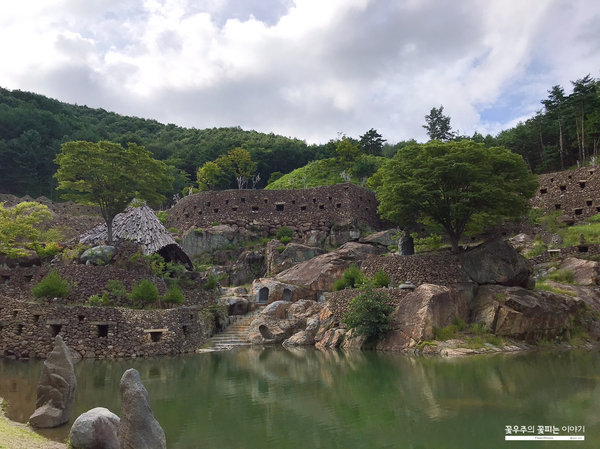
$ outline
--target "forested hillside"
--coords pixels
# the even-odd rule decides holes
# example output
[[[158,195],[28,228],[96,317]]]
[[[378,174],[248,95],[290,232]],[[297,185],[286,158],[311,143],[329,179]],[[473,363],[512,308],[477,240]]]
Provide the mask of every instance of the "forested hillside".
[[[258,171],[261,175],[260,187],[265,185],[272,172],[288,173],[312,160],[332,156],[327,146],[309,146],[303,141],[276,135],[243,130],[238,127],[203,129],[187,129],[171,124],[165,125],[156,121],[124,116],[103,110],[68,104],[33,93],[0,89],[0,193],[9,193],[21,196],[27,194],[33,197],[44,195],[56,199],[56,182],[52,177],[57,168],[53,161],[62,143],[77,140],[91,141],[108,140],[126,145],[129,141],[144,146],[158,159],[172,166],[176,179],[173,192],[180,192],[184,185],[195,185],[197,168],[236,147],[246,148],[258,164]]]

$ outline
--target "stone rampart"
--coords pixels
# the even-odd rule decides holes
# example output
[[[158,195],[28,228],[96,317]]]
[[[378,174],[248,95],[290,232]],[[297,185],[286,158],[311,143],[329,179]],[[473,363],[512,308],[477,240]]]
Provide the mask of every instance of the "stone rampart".
[[[578,169],[539,175],[539,189],[533,201],[534,206],[543,208],[548,212],[560,211],[575,220],[580,220],[596,214],[600,212],[600,175],[595,165]]]
[[[233,225],[251,230],[273,233],[281,226],[289,226],[301,237],[303,233],[313,230],[330,231],[332,226],[356,220],[378,230],[386,226],[377,213],[378,203],[373,192],[350,183],[295,190],[234,190],[204,192],[185,197],[169,210],[168,226],[178,228],[183,234],[191,228],[204,228],[217,224]]]
[[[19,358],[45,358],[52,349],[55,335],[60,335],[71,350],[86,358],[144,357],[149,356],[172,355],[193,352],[205,342],[207,330],[202,320],[202,315],[197,308],[183,307],[165,310],[146,310],[40,304],[16,300],[0,295],[0,356],[13,356]]]

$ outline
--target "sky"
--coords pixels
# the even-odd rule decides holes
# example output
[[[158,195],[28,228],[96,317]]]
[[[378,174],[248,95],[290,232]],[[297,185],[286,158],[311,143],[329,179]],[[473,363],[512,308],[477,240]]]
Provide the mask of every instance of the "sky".
[[[535,114],[552,85],[561,85],[570,93],[572,81],[589,74],[600,79],[600,0],[125,0],[20,0],[0,5],[0,87],[36,92],[62,101],[199,129],[234,126],[303,139],[310,143],[324,143],[343,134],[357,138],[373,127],[391,143],[409,139],[427,140],[424,116],[441,104],[454,129],[470,136],[474,132],[496,134]]]

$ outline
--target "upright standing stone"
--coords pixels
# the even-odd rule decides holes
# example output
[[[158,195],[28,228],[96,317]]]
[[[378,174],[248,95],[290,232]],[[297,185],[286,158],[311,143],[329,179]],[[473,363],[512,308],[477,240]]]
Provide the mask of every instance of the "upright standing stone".
[[[415,250],[414,249],[414,240],[412,236],[404,236],[400,238],[398,245],[398,249],[399,255],[409,256],[410,255],[414,255]]]
[[[138,371],[134,369],[128,369],[123,375],[120,383],[121,395],[121,419],[118,434],[120,449],[166,449],[166,440],[164,432],[157,420],[155,419],[150,405],[148,393],[141,381],[140,376]]]
[[[37,388],[37,396],[36,409],[29,419],[30,425],[40,428],[47,428],[56,427],[69,421],[77,383],[69,350],[61,336],[56,336],[54,349],[44,363],[40,381]]]

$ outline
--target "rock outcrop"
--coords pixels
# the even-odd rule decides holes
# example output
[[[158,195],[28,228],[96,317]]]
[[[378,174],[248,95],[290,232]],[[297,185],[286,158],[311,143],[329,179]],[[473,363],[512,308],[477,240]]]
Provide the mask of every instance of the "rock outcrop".
[[[279,240],[274,240],[269,241],[266,247],[266,256],[267,274],[274,275],[293,267],[298,264],[309,260],[315,257],[327,253],[324,249],[313,246],[304,245],[296,243],[290,243],[284,246]],[[283,251],[279,251],[283,245],[284,247]]]
[[[234,243],[242,242],[252,240],[258,237],[258,235],[236,225],[220,225],[202,229],[190,229],[184,236],[181,245],[184,251],[191,257],[199,255],[206,252],[211,252],[219,249]]]
[[[97,407],[82,414],[76,419],[70,431],[69,437],[72,449],[119,449],[119,442],[117,436],[120,421],[119,417],[105,408],[101,407]]]
[[[69,350],[62,338],[58,334],[55,338],[55,344],[54,348],[44,363],[40,380],[37,389],[36,409],[29,419],[32,426],[40,428],[50,428],[59,426],[69,421],[77,383]]]
[[[116,247],[112,246],[99,246],[88,249],[79,258],[88,265],[105,265],[109,263],[116,254]]]
[[[562,270],[570,270],[573,274],[573,283],[580,285],[598,285],[600,278],[599,274],[600,270],[600,262],[575,258],[565,258],[558,268]]]
[[[398,233],[398,229],[390,229],[388,230],[382,231],[368,235],[368,236],[360,238],[358,242],[369,244],[381,246],[386,249],[390,246],[396,244],[398,239],[394,237]]]
[[[507,242],[499,238],[487,241],[476,247],[460,254],[460,260],[463,267],[466,272],[473,281],[479,284],[498,284],[508,286],[519,286],[526,287],[530,276],[532,272],[531,264],[521,255]]]
[[[120,444],[120,449],[166,449],[166,440],[164,432],[157,420],[155,419],[151,408],[148,394],[141,380],[139,372],[134,369],[128,369],[123,375],[120,383],[121,395],[121,405],[122,409],[120,425],[118,431],[118,437]]]
[[[301,263],[279,274],[276,278],[283,282],[302,286],[313,291],[321,292],[324,291],[332,291],[334,282],[342,277],[344,271],[353,263],[359,265],[369,255],[375,255],[382,254],[385,250],[366,244],[362,244],[354,242],[350,242],[345,244],[338,249],[329,253],[318,256],[303,263]]]

